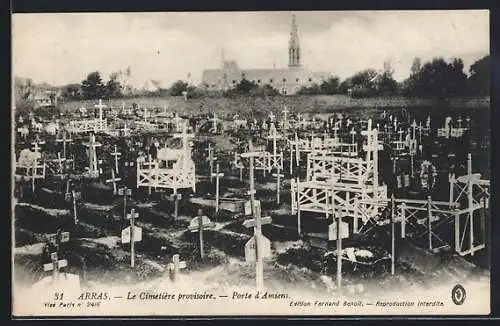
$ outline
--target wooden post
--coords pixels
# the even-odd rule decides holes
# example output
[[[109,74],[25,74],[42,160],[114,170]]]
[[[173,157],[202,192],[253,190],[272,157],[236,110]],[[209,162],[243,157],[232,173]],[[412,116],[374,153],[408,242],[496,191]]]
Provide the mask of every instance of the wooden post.
[[[395,220],[394,222],[395,216],[395,201],[394,194],[392,194],[391,197],[391,275],[395,275]]]
[[[131,209],[130,213],[126,216],[130,221],[130,233],[131,253],[131,267],[135,267],[135,237],[134,239],[135,233],[135,218],[139,217],[139,214],[134,210],[136,209]]]
[[[297,176],[296,180],[297,192],[296,190],[297,198],[297,230],[299,237],[300,237],[302,233],[301,230],[301,219],[300,202],[299,183],[299,179]]]
[[[55,253],[51,253],[51,257],[53,268],[53,282],[56,283],[59,279],[58,253],[56,251]]]
[[[473,216],[474,212],[473,204],[474,206],[473,197],[473,187],[472,170],[472,166],[471,153],[468,153],[467,167],[468,175],[467,192],[468,190],[468,204],[469,220],[470,226],[469,230],[470,232],[469,247],[471,255],[472,256],[474,256],[474,250],[471,249],[474,247],[474,220]]]
[[[35,195],[35,179],[37,174],[36,171],[37,163],[37,159],[34,159],[33,163],[31,180],[32,182],[32,191],[34,197]]]
[[[404,238],[405,238],[406,234],[406,205],[404,202],[400,204],[401,210],[401,237]]]
[[[280,202],[280,177],[284,177],[284,175],[278,172],[272,175],[277,178],[276,189],[276,201],[279,206]]]
[[[333,214],[334,220],[336,216],[337,224],[337,277],[337,286],[339,294],[342,293],[342,239],[340,230],[341,226],[341,215],[335,216],[337,215],[335,212],[335,208],[332,203],[333,210]]]
[[[260,213],[256,212],[255,201],[255,197],[254,172],[254,155],[257,153],[253,153],[253,145],[251,139],[249,141],[249,151],[248,155],[250,162],[249,172],[250,190],[250,196],[251,210],[255,220],[255,229],[256,257],[256,285],[258,289],[263,288],[263,272],[262,251],[260,247],[261,239],[260,241],[261,231],[261,219]]]
[[[432,250],[432,218],[431,205],[432,203],[431,196],[428,196],[427,199],[428,204],[427,207],[428,216],[427,220],[428,238],[428,247],[431,252]]]
[[[75,191],[73,189],[71,193],[72,193],[73,209],[73,214],[74,222],[75,226],[78,222],[77,210],[76,201]]]
[[[201,259],[205,258],[204,257],[203,237],[203,221],[201,213],[200,215],[199,213],[198,226],[199,239],[200,255]]]

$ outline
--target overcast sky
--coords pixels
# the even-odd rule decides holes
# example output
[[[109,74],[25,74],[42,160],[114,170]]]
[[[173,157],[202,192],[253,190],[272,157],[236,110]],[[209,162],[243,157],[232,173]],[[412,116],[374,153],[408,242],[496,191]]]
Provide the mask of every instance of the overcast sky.
[[[139,86],[152,79],[161,81],[164,86],[178,79],[185,79],[190,72],[194,82],[200,82],[203,68],[219,68],[221,48],[225,48],[225,59],[235,59],[241,68],[258,68],[287,67],[287,51],[292,12],[217,12],[219,13],[193,12],[189,13],[101,13],[13,14],[13,72],[15,76],[32,78],[37,82],[46,82],[57,85],[73,82],[80,83],[90,71],[100,70],[106,78],[112,72],[132,67],[132,85]],[[299,31],[302,64],[311,70],[329,72],[343,79],[362,69],[369,68],[382,69],[384,60],[390,60],[395,71],[395,78],[401,80],[407,77],[412,60],[417,56],[425,60],[438,56],[449,58],[456,56],[463,58],[467,69],[472,62],[489,53],[489,11],[381,11],[373,12],[351,11],[347,12],[295,12]]]

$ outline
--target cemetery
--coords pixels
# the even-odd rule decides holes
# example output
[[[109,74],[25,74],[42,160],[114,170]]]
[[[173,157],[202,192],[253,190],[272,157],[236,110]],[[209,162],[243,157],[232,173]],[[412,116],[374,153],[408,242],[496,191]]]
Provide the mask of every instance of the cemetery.
[[[453,272],[456,278],[480,274],[489,268],[490,160],[489,118],[479,109],[426,110],[422,108],[340,108],[329,113],[304,112],[298,107],[282,104],[255,114],[239,112],[237,117],[213,110],[206,114],[170,110],[166,107],[142,107],[140,117],[133,108],[99,99],[90,103],[92,110],[76,107],[52,118],[40,117],[35,110],[27,116],[16,115],[13,177],[16,278],[35,287],[45,283],[75,282],[83,289],[98,281],[120,282],[167,277],[174,284],[179,276],[224,267],[216,282],[236,282],[259,288],[271,288],[279,282],[307,284],[316,291],[328,292],[367,293],[408,281],[430,285]]]

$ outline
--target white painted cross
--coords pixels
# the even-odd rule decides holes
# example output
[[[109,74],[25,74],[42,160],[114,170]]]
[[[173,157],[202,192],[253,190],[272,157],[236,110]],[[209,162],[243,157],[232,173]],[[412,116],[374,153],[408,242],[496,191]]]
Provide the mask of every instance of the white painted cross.
[[[57,249],[58,252],[60,248],[60,244],[63,243],[69,242],[70,238],[70,233],[68,232],[63,232],[59,229],[58,228],[57,233],[51,234],[49,234],[46,236],[47,240],[48,241],[55,245]]]
[[[64,131],[63,132],[62,138],[58,138],[57,137],[56,142],[62,142],[63,146],[63,156],[65,159],[67,158],[66,153],[66,144],[72,142],[72,140],[71,138],[67,138],[67,133],[68,132]]]
[[[118,157],[121,156],[121,153],[117,151],[117,146],[115,143],[114,148],[114,152],[111,153],[112,156],[114,156],[115,166],[115,171],[118,175],[119,172],[118,167]]]
[[[102,103],[102,99],[99,99],[99,104],[95,105],[94,107],[99,109],[99,129],[102,130],[103,116],[103,109],[107,107],[107,106]]]
[[[116,195],[117,193],[117,188],[116,181],[121,181],[121,178],[117,177],[115,177],[115,172],[112,168],[111,170],[111,179],[108,179],[104,182],[108,183],[112,182],[113,186],[113,194]]]
[[[275,122],[274,121],[275,116],[273,112],[271,111],[269,115],[269,117],[271,121],[271,122]]]
[[[351,143],[354,144],[355,142],[355,138],[356,132],[353,128],[350,132],[351,136]]]
[[[208,152],[208,156],[206,160],[209,161],[210,173],[209,171],[210,177],[210,182],[214,181],[213,180],[213,164],[216,159],[217,161],[217,157],[215,157],[213,153],[214,151],[209,142],[207,150]]]
[[[285,106],[283,111],[281,112],[284,113],[284,128],[287,129],[288,129],[287,113],[289,112],[288,108]]]
[[[278,134],[275,126],[274,123],[271,123],[270,132],[270,136],[269,134],[268,139],[272,139],[273,141],[273,156],[276,156],[277,154],[277,139],[280,139],[281,137],[282,136]]]
[[[215,111],[213,113],[213,117],[209,120],[212,121],[213,133],[217,133],[217,121],[221,121],[217,118]]]
[[[458,122],[458,126],[460,129],[462,125],[462,121],[463,121],[461,117],[460,115],[457,121]]]
[[[217,213],[219,210],[219,179],[224,176],[224,173],[219,173],[219,163],[217,163],[216,166],[216,173],[212,173],[211,176],[216,178],[216,201],[215,212]]]
[[[97,157],[96,148],[101,146],[101,144],[95,140],[95,136],[92,132],[89,137],[89,142],[83,144],[89,148],[89,169],[91,173],[99,175],[98,162]]]
[[[194,217],[190,222],[190,226],[189,224],[188,229],[190,232],[198,232],[199,234],[200,256],[202,260],[204,258],[203,237],[203,231],[207,229],[210,229],[215,227],[215,223],[210,220],[207,216],[203,215],[202,214],[202,209],[198,210],[198,216]]]
[[[130,135],[130,130],[127,126],[127,123],[124,123],[124,127],[120,130],[123,132],[123,136],[127,137],[128,136]]]
[[[180,257],[179,254],[174,254],[172,257],[172,262],[168,264],[168,269],[170,272],[170,276],[173,282],[174,280],[175,282],[176,277],[179,272],[180,269],[183,269],[187,267],[186,262],[184,261],[180,261]]]
[[[58,258],[58,254],[59,253],[55,252],[50,254],[51,259],[53,263],[48,263],[43,265],[44,271],[53,271],[53,279],[55,283],[58,280],[59,276],[59,271],[60,269],[68,266],[68,263],[66,259],[60,260]]]
[[[250,177],[249,175],[250,183],[250,188],[249,192],[251,197],[250,199],[252,211],[253,217],[255,218],[244,223],[244,227],[250,227],[254,226],[254,235],[256,235],[257,239],[255,247],[256,255],[256,285],[258,289],[263,288],[263,268],[262,259],[263,249],[260,244],[264,243],[258,240],[260,240],[259,236],[261,235],[261,227],[262,223],[260,213],[261,212],[257,213],[255,207],[255,200],[254,196],[256,191],[255,192],[254,177],[254,157],[260,154],[253,151],[253,146],[252,141],[250,138],[248,143],[249,152],[242,154],[242,157],[249,157],[250,161]],[[270,223],[267,218],[263,218],[265,224]]]
[[[188,134],[187,129],[187,123],[186,121],[183,125],[183,129],[181,134],[176,134],[172,137],[177,138],[181,138],[182,140],[183,158],[182,157],[183,161],[182,167],[183,165],[183,170],[186,171],[187,169],[188,157],[190,153],[189,139],[196,137],[195,136],[194,134]]]
[[[130,226],[122,230],[122,243],[129,243],[130,241],[131,247],[131,267],[135,267],[135,242],[140,242],[142,239],[142,228],[135,226],[135,219],[139,217],[139,214],[134,210],[136,209],[132,209],[126,218],[130,220]]]

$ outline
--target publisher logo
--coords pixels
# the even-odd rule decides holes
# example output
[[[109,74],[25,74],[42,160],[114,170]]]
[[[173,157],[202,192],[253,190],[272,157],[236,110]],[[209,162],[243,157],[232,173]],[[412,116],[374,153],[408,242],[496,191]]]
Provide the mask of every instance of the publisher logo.
[[[452,298],[453,302],[457,305],[462,305],[464,302],[466,298],[466,291],[464,287],[462,285],[458,284],[454,286],[452,290]]]

